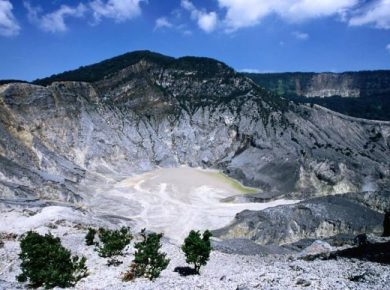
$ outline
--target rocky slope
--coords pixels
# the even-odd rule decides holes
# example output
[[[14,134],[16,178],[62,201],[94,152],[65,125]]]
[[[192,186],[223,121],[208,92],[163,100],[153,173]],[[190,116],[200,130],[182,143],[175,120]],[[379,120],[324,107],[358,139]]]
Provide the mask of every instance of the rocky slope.
[[[220,62],[203,58],[185,58],[175,59],[148,52],[136,52],[45,80],[40,80],[45,86],[17,83],[0,86],[0,197],[5,204],[24,203],[37,199],[86,205],[93,195],[107,189],[113,181],[158,167],[175,167],[183,164],[195,167],[217,168],[274,198],[282,196],[301,199],[343,193],[387,189],[390,184],[390,123],[350,118],[317,106],[297,105],[275,97]],[[320,205],[302,204],[307,210],[296,210],[297,206],[288,206],[281,209],[270,209],[271,215],[268,220],[294,220],[300,225],[294,237],[289,228],[280,232],[290,234],[277,239],[273,234],[259,229],[235,232],[234,236],[248,237],[260,243],[268,243],[271,236],[275,243],[292,242],[307,237],[314,237],[324,226],[329,230],[327,236],[347,231],[347,227],[341,225],[331,230],[324,220],[335,212],[347,209],[350,214],[339,218],[355,233],[364,230],[375,232],[382,216],[373,212],[361,227],[350,224],[362,209],[346,201],[337,206],[338,202],[325,203],[321,200]],[[245,224],[257,224],[258,215],[265,215],[268,211],[248,215],[245,211],[237,217]],[[299,229],[309,217],[314,222],[307,231]],[[54,82],[50,79],[69,79],[81,77],[80,81]],[[267,236],[256,238],[259,232],[265,232]],[[275,225],[265,224],[267,228]]]
[[[352,238],[363,233],[373,233],[380,236],[383,232],[383,212],[390,211],[390,192],[377,193],[371,192],[367,194],[361,193],[350,193],[343,195],[320,197],[303,201],[294,205],[287,205],[270,208],[260,211],[251,211],[247,210],[237,214],[233,222],[227,227],[214,231],[214,236],[224,239],[246,238],[262,245],[273,244],[285,245],[290,244],[306,239],[322,239],[334,237],[341,233],[348,235]],[[381,209],[376,208],[378,199],[380,201]],[[368,201],[363,197],[369,197]]]
[[[157,166],[176,166],[180,164],[219,168],[249,185],[280,194],[288,193],[297,197],[312,196],[361,190],[367,184],[378,189],[389,186],[390,123],[355,119],[341,115],[317,106],[296,105],[274,97],[222,63],[208,59],[190,58],[174,59],[145,52],[121,56],[132,60],[130,65],[104,76],[100,76],[93,83],[77,82],[55,82],[45,87],[27,84],[6,84],[0,88],[1,180],[2,198],[44,197],[77,201],[80,193],[79,185],[85,178],[93,173],[108,175],[113,172],[130,174],[147,170]]]

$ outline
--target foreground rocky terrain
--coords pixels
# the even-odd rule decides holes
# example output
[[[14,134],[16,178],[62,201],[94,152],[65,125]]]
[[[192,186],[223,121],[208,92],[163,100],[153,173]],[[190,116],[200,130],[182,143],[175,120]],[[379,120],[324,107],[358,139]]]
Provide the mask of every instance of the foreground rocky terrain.
[[[187,57],[176,59],[149,52],[134,52],[100,63],[38,81],[34,84],[10,83],[0,86],[0,215],[2,236],[19,235],[30,229],[45,231],[49,229],[63,238],[64,242],[75,252],[84,253],[81,241],[87,225],[111,227],[126,225],[140,228],[138,211],[145,208],[145,201],[139,193],[148,194],[142,187],[132,182],[145,173],[157,168],[170,168],[182,166],[217,169],[258,191],[244,196],[233,191],[230,196],[222,195],[211,204],[226,203],[225,207],[241,208],[233,203],[274,202],[278,206],[262,210],[244,211],[236,215],[232,223],[214,232],[220,249],[228,247],[231,254],[214,253],[214,258],[202,277],[180,278],[169,269],[154,286],[145,281],[136,282],[136,288],[183,288],[191,282],[191,287],[234,289],[239,286],[272,288],[301,287],[296,279],[310,279],[310,286],[321,288],[384,288],[388,282],[387,267],[369,262],[362,264],[345,259],[314,263],[299,262],[305,270],[293,271],[286,256],[293,248],[280,247],[307,239],[328,239],[343,233],[352,236],[363,233],[379,235],[383,232],[383,215],[389,210],[390,162],[390,122],[366,120],[344,116],[319,106],[298,105],[273,95],[222,63],[211,59]],[[85,253],[90,260],[89,264],[94,274],[80,283],[80,289],[128,287],[116,280],[117,274],[105,271],[91,253]],[[17,242],[11,239],[2,248],[1,282],[14,288],[14,277],[17,272]],[[164,245],[175,260],[174,266],[179,266],[183,259],[178,252],[178,243],[168,236]],[[247,242],[256,250],[248,254],[284,254],[265,258],[241,256],[240,247]],[[357,284],[348,278],[357,268],[381,275],[367,274],[365,284]],[[161,212],[169,212],[169,206],[178,204],[158,202]],[[177,219],[187,220],[190,210],[180,212]],[[123,199],[125,194],[134,195],[132,199]],[[325,280],[327,275],[340,277]],[[279,200],[291,200],[286,205]]]
[[[36,229],[42,233],[49,231],[60,237],[66,247],[72,250],[73,254],[84,255],[88,260],[89,276],[83,279],[76,285],[75,289],[236,289],[388,289],[390,278],[389,265],[355,259],[343,258],[308,261],[299,258],[299,253],[293,252],[275,255],[265,255],[260,252],[255,255],[228,254],[217,251],[212,252],[209,263],[201,271],[201,275],[183,277],[173,271],[176,266],[186,266],[184,255],[176,244],[172,244],[169,240],[164,239],[162,250],[166,252],[171,261],[167,269],[162,272],[159,278],[152,282],[146,279],[138,279],[133,282],[122,282],[121,278],[123,273],[127,270],[133,258],[134,249],[131,245],[126,251],[126,256],[118,258],[124,263],[116,267],[107,267],[107,259],[99,257],[92,247],[85,246],[84,241],[86,229],[82,224],[87,216],[77,215],[67,221],[56,220],[53,216],[43,223],[35,223]],[[14,237],[10,236],[4,239],[4,244],[0,249],[0,289],[22,289],[26,286],[15,282],[15,276],[20,273],[17,255],[19,251],[19,243]],[[81,223],[76,222],[77,218]]]

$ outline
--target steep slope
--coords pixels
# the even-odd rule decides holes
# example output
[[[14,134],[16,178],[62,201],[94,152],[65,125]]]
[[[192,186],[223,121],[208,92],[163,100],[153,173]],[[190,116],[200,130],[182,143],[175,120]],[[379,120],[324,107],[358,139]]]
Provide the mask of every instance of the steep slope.
[[[370,204],[359,202],[359,198],[364,197],[366,193],[352,193],[344,195],[317,197],[312,199],[306,200],[294,205],[286,205],[270,208],[260,211],[254,211],[246,210],[236,215],[232,223],[225,227],[214,232],[213,235],[223,239],[240,238],[246,238],[261,244],[287,244],[296,242],[305,239],[322,239],[336,236],[341,233],[353,237],[359,234],[366,233],[374,233],[380,236],[383,232],[382,221],[383,223],[383,211],[380,211]],[[385,211],[390,210],[389,204],[390,192],[375,193],[369,192],[369,198],[373,200],[377,199],[381,200],[381,207],[385,205]]]
[[[347,115],[369,119],[386,120],[390,120],[390,71],[382,70],[376,71],[368,71],[337,73],[271,73],[261,74],[251,73],[245,75],[252,79],[259,85],[273,92],[278,95],[298,102],[307,103],[318,104]]]
[[[7,84],[0,87],[0,176],[1,198],[14,199],[41,197],[77,202],[93,193],[89,185],[105,178],[116,178],[149,170],[157,166],[170,167],[183,164],[221,169],[245,183],[279,195],[288,194],[299,198],[361,190],[366,185],[381,189],[389,186],[390,123],[350,118],[317,106],[296,105],[273,96],[224,64],[210,59],[188,57],[175,59],[148,52],[135,52],[71,72],[38,81],[47,87],[28,84]],[[51,82],[66,79],[68,82]]]

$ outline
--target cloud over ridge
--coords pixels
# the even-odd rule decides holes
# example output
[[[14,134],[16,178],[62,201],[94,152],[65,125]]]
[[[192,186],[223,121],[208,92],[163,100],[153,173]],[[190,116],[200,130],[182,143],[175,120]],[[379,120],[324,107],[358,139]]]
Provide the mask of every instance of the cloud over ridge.
[[[19,34],[20,28],[20,27],[15,18],[12,11],[13,10],[13,6],[11,2],[7,0],[0,0],[0,35],[5,36],[14,36]]]
[[[358,0],[325,0],[321,1],[305,0],[275,0],[271,1],[259,0],[218,0],[219,6],[227,11],[224,20],[225,24],[229,30],[236,30],[241,28],[253,26],[258,24],[266,17],[272,15],[276,15],[290,22],[298,22],[315,18],[330,16],[342,13],[358,4]]]

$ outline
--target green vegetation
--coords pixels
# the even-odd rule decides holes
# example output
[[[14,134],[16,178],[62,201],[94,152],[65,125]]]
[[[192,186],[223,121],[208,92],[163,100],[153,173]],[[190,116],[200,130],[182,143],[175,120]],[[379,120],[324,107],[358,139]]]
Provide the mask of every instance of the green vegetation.
[[[28,279],[32,287],[43,287],[47,288],[60,287],[64,288],[73,286],[82,278],[87,276],[86,257],[79,258],[77,255],[72,257],[70,251],[63,247],[59,238],[56,238],[50,234],[43,236],[30,230],[22,239],[20,244],[21,250],[19,256],[22,261],[21,266],[22,273],[16,278],[20,282],[26,282]]]
[[[51,76],[47,78],[36,80],[32,83],[40,85],[49,85],[56,81],[72,81],[95,82],[103,79],[108,76],[113,74],[127,67],[137,63],[143,59],[148,59],[154,62],[154,63],[164,65],[170,62],[175,59],[160,54],[147,51],[136,51],[128,53],[103,61],[99,63],[87,66],[83,66],[75,70],[69,71],[59,74]]]
[[[316,104],[327,108],[340,113],[354,117],[361,118],[376,120],[390,120],[390,98],[385,93],[379,93],[374,95],[366,97],[354,98],[348,98],[337,96],[322,98],[319,97],[309,98],[298,96],[285,96],[289,99],[298,103],[303,103]]]
[[[160,240],[162,238],[162,234],[150,233],[152,234],[146,234],[145,229],[143,229],[140,234],[143,239],[141,242],[135,244],[136,251],[135,256],[133,262],[130,267],[129,271],[124,274],[123,281],[130,281],[136,278],[141,277],[145,277],[151,280],[153,280],[158,277],[163,270],[167,268],[170,260],[166,258],[166,254],[160,252],[161,245]]]
[[[160,54],[148,51],[134,51],[103,61],[99,63],[87,66],[83,66],[75,70],[69,71],[42,79],[36,80],[32,83],[42,85],[49,85],[56,81],[75,81],[94,82],[99,81],[116,73],[125,68],[135,64],[143,60],[147,60],[163,67],[172,69],[196,71],[199,78],[210,77],[220,72],[222,67],[228,70],[232,75],[233,70],[221,62],[209,58],[193,57],[183,57],[177,59]]]
[[[98,252],[101,257],[111,257],[117,255],[123,255],[123,250],[131,241],[133,237],[130,232],[129,228],[123,227],[119,230],[110,230],[102,228],[99,229],[98,234],[101,243],[98,247]]]
[[[281,96],[289,100],[299,103],[317,104],[338,112],[355,117],[379,120],[390,120],[390,71],[387,70],[348,72],[332,75],[339,79],[338,82],[342,83],[343,79],[351,81],[351,88],[359,90],[361,96],[357,97],[342,97],[337,95],[325,98],[317,97],[313,97],[307,98],[301,94],[312,87],[313,79],[319,74],[315,73],[266,73],[262,74],[250,73],[244,74],[260,86],[270,91],[278,96]],[[337,85],[337,79],[334,84]]]
[[[85,242],[87,246],[95,245],[94,244],[94,239],[96,234],[96,230],[92,228],[89,228],[88,231],[87,235],[85,237]]]
[[[199,231],[194,231],[192,230],[186,238],[183,245],[182,244],[182,249],[185,254],[186,258],[186,262],[190,264],[194,264],[194,268],[197,273],[199,273],[200,267],[206,265],[210,255],[211,249],[210,237],[213,235],[207,230],[204,232],[202,238]]]
[[[225,64],[217,60],[205,57],[193,57],[188,56],[179,58],[175,61],[170,64],[170,68],[180,70],[191,71],[195,71],[197,72],[196,76],[200,79],[216,77],[216,76],[221,74],[221,72],[226,76],[232,77],[234,75],[234,71]]]
[[[238,181],[228,176],[221,172],[212,172],[209,174],[213,174],[214,175],[233,188],[241,193],[245,194],[246,193],[255,193],[259,192],[259,189],[254,188],[245,186]]]
[[[27,81],[21,80],[7,79],[3,79],[5,80],[0,80],[0,85],[2,85],[12,83],[28,83]]]

